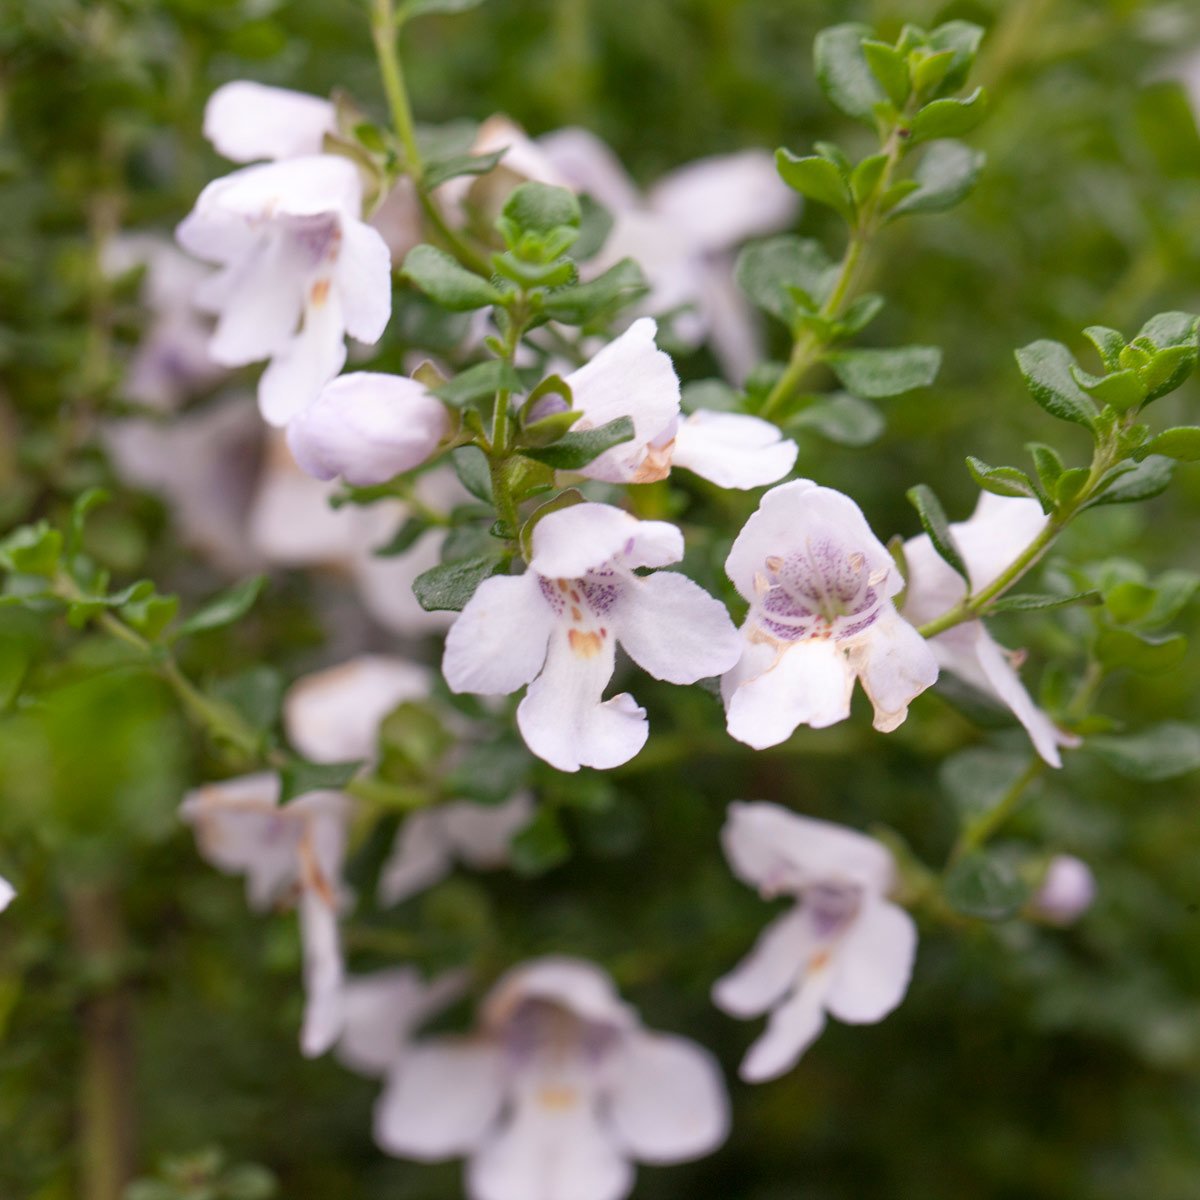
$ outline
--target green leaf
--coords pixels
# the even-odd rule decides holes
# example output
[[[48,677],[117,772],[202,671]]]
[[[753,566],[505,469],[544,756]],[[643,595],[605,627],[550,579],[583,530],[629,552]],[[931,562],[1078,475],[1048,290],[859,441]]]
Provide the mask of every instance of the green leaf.
[[[1149,403],[1174,390],[1183,384],[1196,366],[1197,350],[1189,345],[1163,348],[1152,355],[1148,364],[1139,371],[1139,377],[1147,393],[1145,403]]]
[[[571,849],[555,810],[543,804],[529,823],[514,836],[511,845],[511,859],[513,868],[516,873],[525,877],[536,877],[559,865],[570,857]]]
[[[632,420],[628,417],[621,417],[594,429],[567,432],[559,441],[544,447],[521,447],[521,454],[558,470],[577,470],[589,464],[601,454],[615,446],[632,440],[635,431]]]
[[[563,228],[578,229],[582,218],[579,202],[574,193],[567,189],[529,181],[515,188],[505,204],[501,214],[522,234],[533,234],[543,238],[556,233]]]
[[[848,182],[835,165],[827,159],[818,155],[797,157],[785,148],[776,150],[776,164],[779,175],[789,187],[810,199],[833,208],[848,221],[852,221],[855,213],[855,202]]]
[[[1131,369],[1123,370],[1104,376],[1093,376],[1074,365],[1070,368],[1072,377],[1079,386],[1101,405],[1108,405],[1122,413],[1130,409],[1139,407],[1145,399],[1145,390],[1136,371]]]
[[[784,235],[749,244],[741,251],[736,262],[735,275],[738,285],[753,303],[792,328],[798,305],[788,289],[799,289],[810,298],[812,308],[818,307],[826,300],[838,273],[838,267],[829,258],[819,242],[790,235]]]
[[[1117,736],[1102,735],[1086,738],[1084,748],[1101,758],[1126,778],[1143,781],[1162,781],[1178,777],[1200,768],[1200,728],[1177,722],[1165,722],[1134,734]]]
[[[990,747],[970,747],[944,760],[939,770],[940,783],[952,800],[960,818],[964,823],[991,811],[1001,802],[1028,765],[1028,753]]]
[[[1041,500],[1037,489],[1026,473],[1015,467],[1010,466],[992,467],[973,456],[968,456],[966,462],[969,472],[976,483],[981,489],[997,495],[1012,497],[1027,497]]]
[[[1030,344],[1014,352],[1018,365],[1032,396],[1041,407],[1055,417],[1094,429],[1096,413],[1095,405],[1077,384],[1071,373],[1075,361],[1067,347],[1057,342],[1042,340]]]
[[[46,578],[53,578],[58,570],[63,547],[63,535],[43,520],[35,524],[19,527],[0,542],[0,566],[9,571]]]
[[[486,397],[491,398],[502,388],[511,392],[522,391],[523,381],[510,364],[499,360],[491,360],[465,369],[448,382],[433,390],[433,394],[454,408],[462,408]]]
[[[1013,611],[1037,611],[1060,608],[1074,604],[1081,604],[1093,606],[1101,603],[1100,593],[1094,589],[1067,594],[1010,594],[988,604],[989,613]]]
[[[1029,890],[1011,866],[994,855],[978,851],[965,856],[950,868],[944,880],[944,894],[951,906],[964,915],[990,921],[1000,921],[1012,917],[1018,912],[1029,896]]]
[[[363,764],[359,761],[327,763],[314,763],[298,757],[291,757],[280,771],[281,789],[280,803],[285,803],[295,797],[318,791],[338,790],[348,784]]]
[[[178,595],[161,595],[153,592],[139,598],[128,601],[120,609],[120,617],[149,641],[157,641],[170,623],[174,620],[178,613],[180,602]]]
[[[1146,322],[1133,340],[1145,339],[1159,350],[1171,347],[1188,347],[1193,349],[1197,347],[1199,317],[1191,313],[1179,311],[1170,311],[1155,315]]]
[[[956,205],[971,192],[986,161],[985,154],[957,141],[947,140],[932,144],[924,154],[914,173],[916,188],[892,207],[888,214],[889,220],[905,215],[943,211]]]
[[[836,321],[836,327],[841,337],[850,337],[859,332],[872,322],[885,305],[885,298],[877,293],[867,293],[855,300]]]
[[[1091,326],[1082,331],[1095,347],[1106,371],[1119,370],[1121,353],[1127,344],[1121,334],[1115,330],[1101,326]]]
[[[614,313],[623,307],[637,300],[647,292],[648,285],[640,268],[632,258],[625,258],[588,283],[569,286],[547,293],[540,308],[546,316],[569,325],[583,325],[600,316]]]
[[[68,556],[73,556],[81,551],[86,519],[92,510],[112,499],[108,492],[102,488],[94,487],[86,490],[75,500],[72,506],[65,544],[65,550]]]
[[[1160,494],[1169,486],[1174,468],[1173,461],[1169,457],[1155,455],[1146,458],[1134,468],[1124,471],[1116,481],[1098,496],[1088,502],[1084,507],[1092,507],[1106,504],[1135,502],[1151,498]]]
[[[918,513],[922,525],[938,555],[962,577],[969,591],[971,585],[969,574],[950,528],[943,508],[932,488],[924,484],[919,484],[907,490],[906,495]]]
[[[682,385],[681,406],[683,411],[689,414],[701,410],[728,412],[742,412],[740,393],[722,380],[710,379],[690,381]]]
[[[953,20],[940,25],[931,32],[928,39],[930,47],[936,51],[951,51],[954,56],[951,66],[943,75],[939,90],[946,91],[956,90],[964,84],[974,61],[985,32],[981,26],[964,20]]]
[[[849,181],[852,196],[856,206],[861,206],[874,192],[889,160],[887,154],[876,154],[863,159],[851,172]]]
[[[216,681],[211,687],[212,695],[235,710],[254,728],[263,731],[270,729],[278,718],[284,694],[284,679],[279,671],[265,664],[258,664],[236,674]]]
[[[883,431],[886,422],[878,409],[866,401],[844,392],[838,392],[822,398],[804,409],[788,422],[788,431],[810,430],[830,441],[838,444],[857,447],[869,444],[877,439]]]
[[[571,257],[577,262],[585,262],[595,257],[605,245],[615,224],[613,214],[591,195],[585,192],[579,196],[581,212],[581,222],[579,234],[571,249]]]
[[[827,355],[826,360],[844,386],[857,396],[872,399],[900,394],[933,383],[941,363],[941,350],[935,347],[910,346],[896,349],[863,349],[839,351]]]
[[[1031,453],[1039,480],[1044,490],[1049,494],[1053,494],[1055,487],[1065,468],[1062,458],[1054,448],[1041,443],[1028,443],[1027,448]]]
[[[869,68],[861,47],[862,41],[873,33],[868,26],[857,23],[847,23],[822,30],[817,34],[814,44],[815,73],[820,87],[830,102],[846,114],[875,126],[875,108],[885,97]]]
[[[507,148],[483,155],[457,154],[438,160],[426,161],[422,176],[422,187],[431,190],[453,178],[486,174],[495,168],[501,160]]]
[[[530,767],[530,755],[519,742],[511,740],[472,744],[444,777],[443,786],[447,794],[468,799],[482,805],[495,806],[505,803],[526,783]]]
[[[1187,653],[1187,639],[1179,633],[1162,638],[1153,638],[1122,628],[1103,629],[1097,638],[1096,657],[1109,670],[1124,668],[1150,673],[1168,670],[1178,665]]]
[[[488,458],[478,446],[467,446],[456,449],[450,456],[457,477],[469,493],[476,498],[490,505],[493,500],[492,482]]]
[[[456,14],[479,7],[483,0],[405,0],[397,11],[397,22],[403,22],[419,16],[435,14]]]
[[[477,555],[440,564],[419,575],[413,583],[414,594],[425,611],[461,611],[474,594],[479,584],[489,577],[502,571],[505,563],[495,555]]]
[[[1104,597],[1105,608],[1114,621],[1120,624],[1136,623],[1145,618],[1153,609],[1158,594],[1154,587],[1134,580],[1125,580],[1114,585],[1106,590]]]
[[[176,641],[189,636],[223,627],[238,621],[251,609],[267,583],[266,575],[257,575],[244,580],[214,597],[181,623],[174,631],[171,640]]]
[[[892,46],[884,42],[865,38],[860,44],[862,53],[871,72],[891,101],[898,108],[902,108],[907,101],[911,88],[908,65],[903,56]]]
[[[430,245],[422,244],[410,250],[404,261],[401,276],[408,279],[424,293],[444,308],[454,312],[468,311],[495,304],[501,299],[501,293],[488,281],[463,267],[450,255]]]
[[[398,528],[391,539],[371,551],[375,557],[391,557],[403,554],[410,549],[430,527],[428,523],[419,517],[409,517]]]
[[[987,113],[987,94],[983,88],[979,87],[965,99],[947,98],[934,100],[915,115],[911,123],[910,146],[937,139],[958,137],[974,129]]]

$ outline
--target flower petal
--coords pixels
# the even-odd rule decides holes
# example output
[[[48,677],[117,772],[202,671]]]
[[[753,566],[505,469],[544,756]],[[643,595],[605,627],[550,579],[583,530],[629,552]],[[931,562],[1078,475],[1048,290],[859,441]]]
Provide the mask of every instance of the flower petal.
[[[342,239],[335,271],[336,284],[341,294],[346,330],[357,341],[370,345],[375,344],[384,331],[390,318],[392,301],[391,254],[383,237],[376,229],[358,220],[349,219],[342,222]]]
[[[634,1179],[632,1167],[619,1151],[591,1108],[581,1103],[562,1111],[552,1111],[529,1102],[520,1106],[511,1122],[474,1155],[469,1165],[467,1190],[470,1200],[531,1200],[535,1197],[556,1200],[622,1200],[632,1189]]]
[[[531,570],[520,576],[492,576],[482,582],[447,634],[442,669],[451,691],[490,695],[507,694],[530,682],[544,665],[554,620],[553,613],[543,596],[538,575]]]
[[[490,1028],[502,1028],[526,1001],[535,999],[561,1006],[587,1021],[620,1029],[634,1029],[637,1024],[636,1016],[630,1006],[621,1000],[610,976],[594,963],[584,959],[562,956],[546,956],[522,964],[508,971],[489,992],[482,1009],[484,1024]]]
[[[727,727],[731,736],[758,750],[785,742],[801,724],[823,728],[848,718],[854,674],[845,655],[833,641],[825,639],[795,643],[783,649],[772,666],[755,676],[740,682],[727,697]]]
[[[288,444],[301,470],[324,481],[340,476],[353,486],[367,487],[381,484],[429,460],[450,429],[446,406],[414,379],[374,372],[359,372],[340,376],[327,385],[313,402],[290,421],[287,431]]]
[[[639,521],[627,512],[610,505],[584,502],[552,513],[536,524],[533,535],[533,556],[529,564],[531,570],[548,579],[575,579],[619,556],[629,567],[665,565],[683,558],[683,536],[676,527],[661,521]]]
[[[1091,868],[1083,861],[1072,855],[1059,854],[1051,858],[1041,884],[1031,903],[1032,907],[1042,919],[1064,926],[1071,924],[1090,908],[1096,897],[1097,885]]]
[[[938,674],[937,662],[929,643],[907,622],[901,618],[890,604],[850,651],[850,660],[875,708],[874,727],[881,732],[891,732],[905,720],[909,703],[936,681]]]
[[[622,591],[613,615],[617,638],[633,660],[655,678],[678,684],[690,684],[701,678],[719,675],[732,668],[740,656],[741,640],[724,606],[691,580],[676,572],[662,571],[649,576],[632,578]]]
[[[500,805],[484,805],[466,801],[453,802],[439,807],[445,835],[460,859],[474,869],[488,869],[501,866],[509,861],[512,837],[527,825],[535,810],[533,798],[528,792],[519,792]]]
[[[400,659],[376,655],[364,655],[332,668],[305,676],[288,689],[283,708],[284,725],[289,741],[305,758],[315,762],[344,762],[375,757],[378,725],[401,702],[428,698],[432,682],[428,669]]]
[[[0,912],[4,911],[16,896],[16,891],[10,882],[0,876]]]
[[[649,1163],[670,1163],[696,1158],[711,1152],[725,1141],[729,1128],[729,1104],[721,1072],[712,1055],[693,1042],[682,1037],[638,1031],[625,1035],[609,1091],[608,1118],[622,1146],[633,1158]]]
[[[262,159],[280,159],[321,153],[325,134],[335,132],[336,125],[333,104],[319,97],[249,81],[234,81],[216,89],[205,106],[203,129],[204,135],[221,155],[236,162],[250,162]]]
[[[821,972],[808,978],[794,994],[770,1014],[765,1032],[750,1046],[738,1072],[746,1082],[762,1082],[779,1077],[793,1067],[805,1051],[824,1029],[826,1021],[823,1003],[828,980],[828,972]]]
[[[758,418],[740,414],[698,411],[682,422],[677,430],[673,458],[673,466],[690,470],[721,487],[747,489],[773,483],[787,474],[794,464],[798,450],[795,442],[781,437],[777,426]]]
[[[390,1073],[375,1109],[374,1130],[376,1141],[385,1152],[422,1161],[432,1161],[468,1154],[480,1143],[499,1116],[505,1095],[502,1053],[487,1042],[438,1037],[412,1046]]]
[[[825,1002],[828,1011],[840,1020],[853,1024],[873,1023],[882,1019],[897,1007],[906,993],[911,976],[917,941],[917,929],[907,911],[885,900],[868,898],[838,947],[831,970],[831,981]]]
[[[614,671],[615,646],[612,632],[602,639],[596,633],[577,641],[570,639],[575,630],[555,626],[551,634],[544,669],[531,685],[517,709],[518,728],[530,750],[560,770],[572,772],[585,765],[605,770],[628,761],[639,752],[649,735],[644,711],[626,692],[604,702],[601,697]]]
[[[301,330],[272,359],[259,381],[258,396],[260,410],[267,423],[278,426],[285,425],[316,399],[324,385],[338,374],[346,360],[345,329],[340,299],[336,292],[320,287],[326,280],[318,279],[311,287]]]
[[[431,886],[449,873],[453,862],[452,848],[446,835],[441,813],[435,810],[415,813],[405,819],[398,830],[392,850],[381,868],[378,885],[378,898],[381,905],[390,907]]]
[[[798,982],[805,962],[815,943],[810,923],[799,904],[776,918],[763,930],[751,951],[732,971],[717,981],[713,988],[713,1001],[720,1008],[734,1017],[751,1018],[766,1012],[786,996]]]
[[[344,971],[336,909],[329,898],[318,894],[314,889],[306,887],[302,890],[299,906],[300,926],[304,952],[304,969],[306,1000],[300,1043],[302,1052],[307,1057],[319,1056],[329,1049],[341,1033],[344,1021],[342,986]]]
[[[655,346],[656,323],[644,317],[597,353],[588,363],[565,378],[572,391],[575,408],[584,414],[574,428],[596,428],[624,415],[633,419],[635,435],[632,441],[611,448],[581,470],[585,476],[615,482],[642,482],[648,468],[655,479],[664,476],[668,468],[665,463],[656,469],[646,462],[647,446],[669,427],[679,412],[680,385],[670,358]]]
[[[640,202],[637,188],[611,148],[589,130],[578,127],[568,127],[553,131],[537,139],[538,144],[557,170],[567,179],[576,191],[589,194],[611,212],[616,213],[636,207]]]
[[[383,627],[395,633],[418,635],[448,629],[457,616],[453,612],[427,611],[421,607],[412,588],[417,576],[441,563],[441,550],[446,535],[442,529],[431,529],[422,535],[407,552],[399,555],[380,556],[373,553],[371,544],[364,546],[356,555],[352,566],[365,610]],[[384,538],[376,538],[371,543],[383,544]]]

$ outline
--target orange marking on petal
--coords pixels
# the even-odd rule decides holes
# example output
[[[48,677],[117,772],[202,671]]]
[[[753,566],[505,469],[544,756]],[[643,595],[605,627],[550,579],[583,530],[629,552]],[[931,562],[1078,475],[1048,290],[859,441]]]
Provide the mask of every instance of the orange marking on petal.
[[[571,611],[572,617],[575,621],[582,621],[582,615],[581,610],[577,607],[573,606]]]
[[[572,1109],[578,1104],[579,1096],[577,1089],[561,1085],[547,1085],[538,1090],[537,1097],[537,1102],[540,1107],[552,1111],[560,1111]]]
[[[813,955],[809,960],[808,967],[810,971],[818,971],[828,966],[831,960],[831,956],[829,950],[821,950]]]
[[[332,282],[328,279],[320,279],[313,284],[310,290],[310,299],[312,304],[319,307],[325,304],[329,296]]]
[[[568,631],[569,645],[576,655],[585,659],[594,657],[599,654],[602,646],[602,639],[600,635],[593,631],[586,632],[573,628]]]
[[[566,580],[560,579],[557,581],[557,585],[560,592],[565,593],[568,591],[568,585]]]

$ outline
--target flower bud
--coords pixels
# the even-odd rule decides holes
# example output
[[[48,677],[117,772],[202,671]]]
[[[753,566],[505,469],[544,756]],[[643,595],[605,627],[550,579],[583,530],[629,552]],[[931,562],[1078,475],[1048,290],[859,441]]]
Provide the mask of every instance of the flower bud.
[[[1040,887],[1033,901],[1033,909],[1047,921],[1059,925],[1071,925],[1092,905],[1096,894],[1096,883],[1092,872],[1086,863],[1071,855],[1057,855],[1051,859]]]
[[[323,481],[339,476],[354,487],[378,485],[427,461],[450,430],[447,408],[417,381],[404,377],[364,372],[341,376],[326,386],[317,398],[288,425],[287,439],[298,465],[308,474]]]

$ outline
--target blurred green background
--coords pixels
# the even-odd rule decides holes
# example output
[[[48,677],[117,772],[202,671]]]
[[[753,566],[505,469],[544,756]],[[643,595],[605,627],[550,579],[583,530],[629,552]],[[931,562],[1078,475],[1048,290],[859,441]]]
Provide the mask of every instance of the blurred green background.
[[[768,909],[729,875],[715,838],[730,798],[768,798],[861,828],[883,822],[938,865],[954,837],[957,809],[940,767],[950,752],[1021,750],[1012,729],[979,730],[942,699],[927,698],[897,734],[878,739],[863,718],[753,757],[716,735],[691,737],[684,755],[657,765],[653,754],[581,785],[565,805],[570,857],[536,878],[461,873],[349,939],[356,966],[385,965],[415,929],[434,960],[473,956],[498,968],[527,954],[569,951],[605,962],[652,1027],[687,1033],[717,1051],[731,1079],[736,1125],[727,1147],[694,1165],[640,1171],[636,1197],[753,1200],[1192,1200],[1200,1194],[1200,831],[1196,777],[1135,784],[1082,753],[1039,789],[1006,837],[1039,850],[1074,852],[1094,866],[1100,900],[1076,928],[1060,932],[1020,921],[924,927],[914,982],[903,1007],[878,1027],[833,1026],[783,1081],[751,1089],[732,1075],[755,1027],[721,1017],[706,998],[709,984],[743,954]],[[1078,458],[1087,447],[1027,401],[1011,350],[1041,336],[1079,344],[1082,326],[1106,323],[1131,334],[1154,311],[1200,305],[1200,138],[1181,89],[1167,82],[1200,47],[1197,6],[1134,0],[862,0],[492,0],[472,12],[413,24],[404,50],[419,121],[437,123],[505,111],[536,134],[577,122],[602,135],[643,183],[694,157],[751,146],[807,148],[826,137],[866,153],[862,132],[828,107],[812,79],[811,39],[823,25],[860,18],[893,38],[903,23],[965,18],[989,27],[979,74],[993,92],[994,112],[971,139],[990,159],[975,196],[948,215],[900,224],[881,241],[873,282],[890,300],[869,341],[942,345],[945,366],[935,387],[887,403],[888,433],[866,451],[806,443],[796,470],[854,494],[881,536],[918,530],[902,493],[918,479],[934,483],[957,519],[974,503],[963,455],[1016,462],[1025,440],[1052,440]],[[458,1165],[429,1168],[385,1158],[369,1137],[375,1084],[298,1054],[299,948],[292,918],[248,915],[239,884],[203,864],[174,812],[185,789],[226,769],[184,726],[164,688],[142,674],[107,670],[108,645],[7,608],[0,611],[0,700],[26,675],[39,700],[0,716],[0,870],[22,893],[0,922],[0,1198],[46,1200],[88,1195],[78,1169],[83,1136],[95,1136],[96,1079],[119,1080],[143,1168],[211,1146],[274,1171],[288,1200],[448,1200],[460,1194]],[[108,476],[92,427],[69,402],[86,386],[98,284],[89,246],[99,230],[172,226],[223,165],[200,137],[202,104],[218,83],[243,77],[324,94],[340,86],[384,119],[365,11],[352,0],[0,0],[0,526],[64,512],[81,488]],[[281,575],[249,621],[196,643],[188,667],[201,679],[229,678],[267,660],[288,679],[328,658],[338,639],[327,618],[336,582]],[[1126,554],[1154,569],[1199,565],[1200,474],[1185,468],[1166,497],[1085,517],[1063,548],[1076,562]],[[148,574],[193,599],[220,585],[212,569],[180,552],[166,511],[148,495],[125,491],[96,520],[91,550],[121,576]],[[1101,708],[1134,728],[1165,719],[1200,721],[1200,669],[1193,655],[1169,675],[1116,677],[1105,689]],[[711,698],[638,679],[637,694],[661,732],[715,729]],[[1070,622],[1005,618],[1001,639],[1033,648],[1033,666],[1074,653]],[[131,1035],[112,1061],[96,1061],[98,997],[113,998]],[[1196,383],[1163,402],[1163,423],[1196,419]],[[380,849],[371,841],[351,864],[351,883],[368,880]],[[838,231],[814,210],[801,229],[833,240]],[[685,378],[712,374],[708,358],[681,361]],[[695,570],[715,577],[718,547]]]

